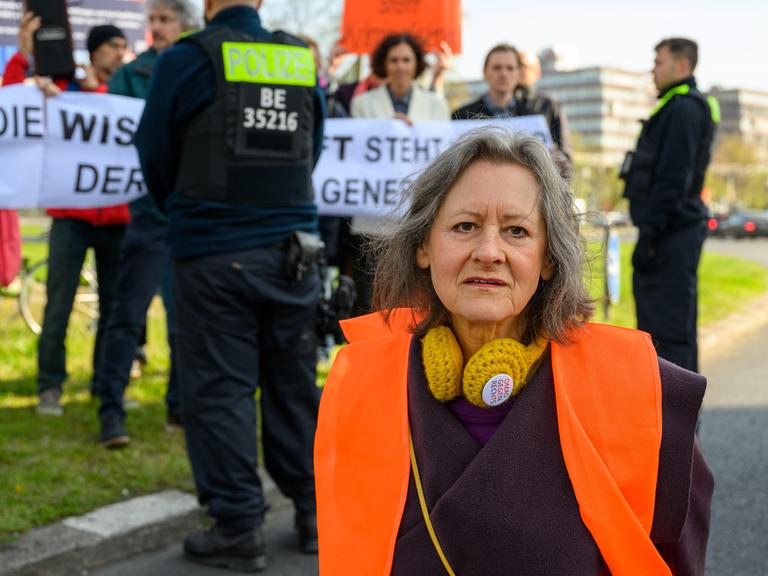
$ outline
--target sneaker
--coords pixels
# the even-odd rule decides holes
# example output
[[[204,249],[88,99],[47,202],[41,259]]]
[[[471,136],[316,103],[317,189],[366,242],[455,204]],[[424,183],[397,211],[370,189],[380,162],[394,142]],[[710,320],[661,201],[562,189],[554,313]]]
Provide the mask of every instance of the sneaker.
[[[142,364],[139,359],[133,359],[130,372],[130,379],[138,379],[142,377]]]
[[[146,365],[148,361],[146,353],[144,346],[139,346],[136,351],[135,356],[135,360],[139,362],[142,367]]]
[[[203,565],[219,567],[242,572],[256,572],[265,570],[267,566],[263,533],[261,527],[243,531],[228,530],[217,524],[207,531],[193,533],[184,539],[183,548],[185,556],[190,560]]]
[[[295,518],[295,527],[298,533],[300,546],[301,551],[306,554],[318,554],[318,543],[317,520],[316,513],[301,514],[297,512]]]
[[[63,416],[63,409],[60,404],[61,390],[54,387],[52,388],[48,388],[42,391],[39,396],[39,402],[35,409],[37,414],[47,416]]]
[[[131,398],[123,398],[123,406],[124,410],[135,410],[141,408],[141,403]]]
[[[108,449],[121,448],[125,446],[130,442],[130,438],[126,432],[121,418],[115,414],[109,414],[101,418],[101,426],[100,441],[103,446]]]
[[[181,411],[168,411],[166,429],[166,431],[171,432],[178,430],[183,430],[184,425],[183,422],[183,417]]]

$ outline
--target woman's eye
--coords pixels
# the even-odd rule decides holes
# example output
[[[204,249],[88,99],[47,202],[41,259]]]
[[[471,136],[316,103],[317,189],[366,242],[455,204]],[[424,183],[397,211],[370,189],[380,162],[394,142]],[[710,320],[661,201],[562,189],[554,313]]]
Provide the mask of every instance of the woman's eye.
[[[521,237],[526,235],[527,231],[523,228],[519,226],[511,226],[507,228],[508,233],[512,236],[517,237]]]
[[[474,223],[470,222],[463,222],[456,224],[454,227],[455,230],[461,232],[469,232],[473,231],[476,227]]]

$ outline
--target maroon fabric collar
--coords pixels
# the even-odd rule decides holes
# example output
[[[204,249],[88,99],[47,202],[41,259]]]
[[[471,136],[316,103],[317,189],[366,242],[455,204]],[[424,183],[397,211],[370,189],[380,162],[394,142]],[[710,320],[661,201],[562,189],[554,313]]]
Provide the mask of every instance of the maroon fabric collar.
[[[519,395],[494,435],[482,448],[444,404],[435,400],[428,391],[421,361],[420,341],[414,337],[409,360],[409,419],[426,499],[435,531],[456,574],[508,574],[513,566],[515,575],[595,576],[605,569],[599,551],[582,522],[560,449],[556,421],[553,382],[548,352],[534,378]],[[427,533],[411,477],[408,496],[395,551],[392,574],[399,576],[438,574],[444,571]]]

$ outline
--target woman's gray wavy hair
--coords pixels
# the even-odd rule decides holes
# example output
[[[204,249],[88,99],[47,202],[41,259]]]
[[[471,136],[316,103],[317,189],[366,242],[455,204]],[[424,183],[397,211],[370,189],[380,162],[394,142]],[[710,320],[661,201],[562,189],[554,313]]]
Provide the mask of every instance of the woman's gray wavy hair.
[[[502,128],[490,126],[470,131],[437,157],[403,193],[399,214],[405,214],[400,218],[392,218],[383,228],[382,233],[371,239],[368,247],[375,262],[373,306],[389,320],[389,311],[398,307],[411,307],[425,314],[425,319],[415,327],[414,332],[420,335],[435,326],[449,323],[447,311],[437,296],[432,284],[430,272],[419,267],[416,260],[417,249],[425,244],[436,217],[449,192],[469,165],[479,160],[520,165],[529,169],[539,183],[538,206],[546,225],[548,255],[554,265],[554,275],[549,281],[541,281],[526,309],[527,327],[522,339],[527,343],[541,337],[567,343],[569,329],[582,325],[593,314],[593,305],[583,281],[583,269],[585,262],[585,246],[579,232],[579,221],[570,186],[562,177],[548,150],[539,140],[531,136],[512,133]]]
[[[199,28],[202,24],[201,14],[196,2],[189,0],[147,0],[145,8],[147,13],[152,10],[158,8],[167,8],[173,11],[178,18],[183,31],[187,31]]]

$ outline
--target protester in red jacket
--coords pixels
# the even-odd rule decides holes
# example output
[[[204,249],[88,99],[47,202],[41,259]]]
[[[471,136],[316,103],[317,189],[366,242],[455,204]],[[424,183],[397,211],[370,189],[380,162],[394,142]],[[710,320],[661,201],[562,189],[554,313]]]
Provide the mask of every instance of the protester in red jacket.
[[[91,209],[53,208],[46,212],[53,218],[49,239],[47,290],[48,297],[38,349],[38,392],[41,399],[36,412],[46,415],[59,415],[63,413],[60,403],[62,385],[67,378],[65,340],[69,316],[78,286],[80,273],[88,248],[92,248],[95,253],[99,293],[99,318],[94,355],[94,376],[92,392],[98,393],[97,384],[101,347],[100,335],[105,327],[118,276],[119,252],[125,225],[131,220],[127,204],[112,207]],[[108,80],[122,63],[127,46],[123,32],[112,24],[91,28],[87,41],[91,64],[80,68],[86,73],[84,79],[35,77],[35,84],[48,96],[55,96],[62,91],[82,91],[106,93]],[[3,75],[3,86],[23,83],[30,74],[34,34],[41,24],[40,17],[28,11],[22,18],[19,31],[19,50],[8,63]]]

